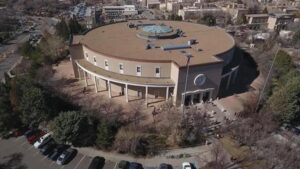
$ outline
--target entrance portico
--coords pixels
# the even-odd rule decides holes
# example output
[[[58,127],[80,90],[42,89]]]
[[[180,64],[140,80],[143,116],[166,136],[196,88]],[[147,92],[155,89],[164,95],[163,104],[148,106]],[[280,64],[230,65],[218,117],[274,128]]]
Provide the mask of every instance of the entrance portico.
[[[209,101],[212,99],[213,90],[215,90],[212,88],[208,88],[206,89],[201,89],[193,91],[189,91],[185,93],[182,93],[181,106],[186,105],[191,105],[204,102]]]

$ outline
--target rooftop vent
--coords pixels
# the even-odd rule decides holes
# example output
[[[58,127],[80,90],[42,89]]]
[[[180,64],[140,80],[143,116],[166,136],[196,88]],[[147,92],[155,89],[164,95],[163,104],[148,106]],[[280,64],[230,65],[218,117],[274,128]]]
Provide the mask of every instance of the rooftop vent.
[[[187,44],[192,45],[196,44],[196,39],[192,39],[187,42],[189,43]]]
[[[190,48],[192,47],[188,44],[182,44],[178,45],[167,45],[161,46],[161,49],[165,51],[168,50],[184,49]]]

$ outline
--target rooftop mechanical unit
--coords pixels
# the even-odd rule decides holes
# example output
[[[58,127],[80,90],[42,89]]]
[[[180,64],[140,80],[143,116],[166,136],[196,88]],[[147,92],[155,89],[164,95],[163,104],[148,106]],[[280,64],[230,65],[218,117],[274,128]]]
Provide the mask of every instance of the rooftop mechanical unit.
[[[167,45],[161,46],[161,49],[165,51],[168,50],[173,50],[182,49],[186,49],[191,48],[191,45],[187,44],[181,44],[177,45]]]

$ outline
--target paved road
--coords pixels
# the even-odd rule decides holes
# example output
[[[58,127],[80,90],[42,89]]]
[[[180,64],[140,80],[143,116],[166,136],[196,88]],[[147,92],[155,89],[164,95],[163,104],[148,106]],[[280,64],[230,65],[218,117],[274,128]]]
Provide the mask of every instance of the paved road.
[[[92,157],[84,155],[78,153],[71,162],[65,165],[61,166],[50,160],[47,157],[40,154],[39,150],[35,149],[32,145],[28,144],[24,136],[16,138],[12,138],[5,140],[0,140],[0,163],[8,162],[13,166],[11,167],[16,167],[23,166],[23,169],[87,169],[91,161]],[[106,160],[105,165],[103,169],[114,169],[116,163]]]

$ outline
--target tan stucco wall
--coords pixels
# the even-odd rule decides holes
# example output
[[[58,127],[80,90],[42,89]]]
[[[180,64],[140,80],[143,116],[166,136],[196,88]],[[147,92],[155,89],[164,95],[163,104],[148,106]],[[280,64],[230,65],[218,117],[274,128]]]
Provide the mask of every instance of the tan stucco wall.
[[[217,97],[221,80],[221,75],[223,67],[223,63],[219,63],[217,64],[206,65],[200,66],[196,66],[190,67],[189,71],[187,87],[187,92],[196,90],[201,89],[214,88],[214,89],[212,96],[213,100]],[[181,101],[182,94],[184,91],[186,72],[186,68],[181,68],[179,71],[179,77],[177,85],[176,105],[180,105]],[[200,74],[204,74],[206,77],[206,82],[201,86],[196,86],[194,85],[194,81],[195,77]]]
[[[79,77],[78,70],[77,66],[74,60],[78,59],[82,59],[83,57],[83,52],[82,45],[74,45],[69,48],[69,49],[71,57],[73,69],[75,77],[76,78],[78,78]]]
[[[160,67],[160,77],[170,77],[170,75],[171,63],[159,63],[141,62],[125,60],[123,60],[111,57],[108,57],[98,53],[94,52],[83,46],[83,48],[84,56],[87,52],[89,58],[88,61],[93,64],[95,63],[94,60],[94,56],[96,59],[96,66],[105,69],[104,62],[106,60],[108,61],[109,67],[109,71],[120,73],[119,68],[119,64],[122,63],[124,68],[124,74],[128,75],[137,76],[136,72],[136,68],[138,65],[142,67],[142,72],[141,76],[146,77],[155,77],[155,69],[156,67]],[[87,59],[86,57],[83,58]]]

